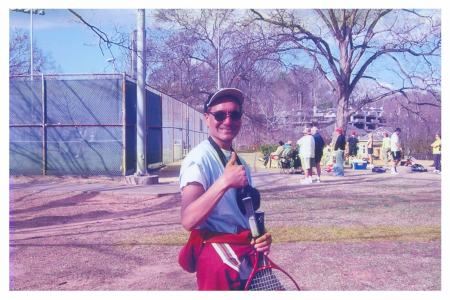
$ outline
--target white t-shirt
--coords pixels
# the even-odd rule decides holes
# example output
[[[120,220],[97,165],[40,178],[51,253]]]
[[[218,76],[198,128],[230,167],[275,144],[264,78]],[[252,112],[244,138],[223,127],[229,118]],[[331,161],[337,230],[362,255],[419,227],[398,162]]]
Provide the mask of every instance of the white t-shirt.
[[[189,183],[196,182],[202,185],[205,191],[224,173],[224,167],[216,151],[207,139],[190,151],[183,161],[180,171],[179,181],[181,189]],[[217,232],[236,233],[239,228],[249,229],[248,221],[240,211],[236,201],[236,189],[230,188],[223,196],[221,200],[217,203],[203,223],[196,228],[201,229],[206,229]],[[240,162],[244,165],[249,183],[251,185],[251,180],[250,171],[247,165],[240,156]],[[232,152],[222,149],[222,150],[228,162]]]
[[[314,137],[311,135],[305,135],[297,141],[297,144],[299,148],[299,153],[300,157],[305,158],[314,158],[315,156],[315,144]]]
[[[395,152],[400,151],[400,139],[397,133],[395,131],[391,136],[390,144],[391,150],[391,151]]]

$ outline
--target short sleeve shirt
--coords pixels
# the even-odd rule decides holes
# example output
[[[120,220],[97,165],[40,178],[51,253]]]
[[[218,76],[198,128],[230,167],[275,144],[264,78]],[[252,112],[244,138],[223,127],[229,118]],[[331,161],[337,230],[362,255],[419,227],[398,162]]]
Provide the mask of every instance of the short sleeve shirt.
[[[314,139],[312,135],[305,135],[297,141],[300,150],[299,151],[300,157],[307,158],[314,158],[315,156],[315,143]]]
[[[400,143],[400,139],[397,133],[395,131],[391,136],[390,144],[391,150],[391,151],[395,152],[400,151],[400,146],[399,148]]]
[[[190,183],[196,182],[202,185],[206,192],[213,184],[224,172],[224,167],[217,153],[208,140],[204,140],[190,152],[183,161],[180,171],[179,181],[181,189]],[[206,229],[217,232],[236,233],[240,229],[249,229],[248,221],[240,211],[236,201],[236,189],[232,188],[225,192],[222,198],[211,211],[205,221],[196,228],[201,229]],[[240,156],[239,158],[245,167],[249,184],[251,184],[251,178],[249,168]],[[231,151],[222,150],[227,160],[231,157]]]
[[[390,147],[391,139],[388,137],[384,137],[382,143],[382,148],[387,149],[391,148]]]

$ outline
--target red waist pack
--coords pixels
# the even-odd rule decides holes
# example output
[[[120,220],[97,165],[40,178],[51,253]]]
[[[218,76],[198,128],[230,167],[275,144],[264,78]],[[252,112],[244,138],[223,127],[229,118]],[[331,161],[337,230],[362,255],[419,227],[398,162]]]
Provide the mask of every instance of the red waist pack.
[[[251,239],[251,234],[250,230],[244,230],[236,234],[211,232],[207,230],[201,230],[195,229],[191,231],[189,238],[187,242],[180,251],[178,259],[179,265],[186,271],[190,273],[196,272],[196,262],[201,252],[204,243],[223,243],[238,244],[245,245],[250,243]]]

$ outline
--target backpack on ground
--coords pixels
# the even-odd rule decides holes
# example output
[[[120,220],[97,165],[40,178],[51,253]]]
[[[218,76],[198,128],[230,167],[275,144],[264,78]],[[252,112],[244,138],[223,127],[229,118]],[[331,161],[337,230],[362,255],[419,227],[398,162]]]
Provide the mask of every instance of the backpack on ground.
[[[372,172],[379,173],[385,173],[386,171],[386,169],[380,166],[375,166],[372,168]]]
[[[419,164],[416,163],[416,164],[411,165],[411,171],[414,172],[427,172],[427,170],[423,165]]]

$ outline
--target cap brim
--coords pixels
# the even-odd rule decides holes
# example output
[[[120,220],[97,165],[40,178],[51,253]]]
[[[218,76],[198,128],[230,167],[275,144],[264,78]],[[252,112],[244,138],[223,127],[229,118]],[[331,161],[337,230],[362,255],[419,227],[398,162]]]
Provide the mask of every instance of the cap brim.
[[[241,106],[244,101],[244,96],[242,92],[238,89],[234,88],[223,88],[225,89],[221,89],[214,94],[213,95],[208,101],[205,106],[205,108],[209,108],[212,105],[217,101],[224,98],[228,97],[238,102]]]

